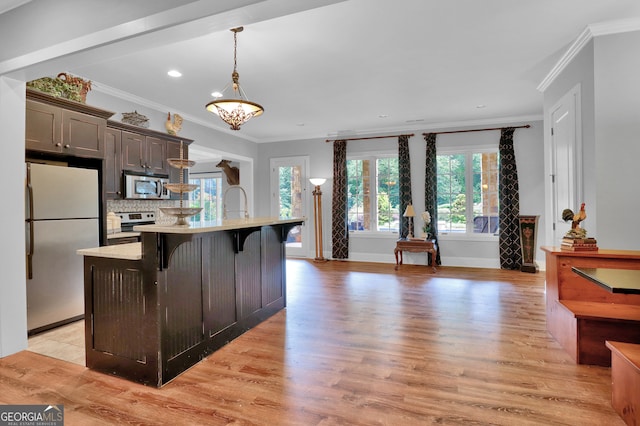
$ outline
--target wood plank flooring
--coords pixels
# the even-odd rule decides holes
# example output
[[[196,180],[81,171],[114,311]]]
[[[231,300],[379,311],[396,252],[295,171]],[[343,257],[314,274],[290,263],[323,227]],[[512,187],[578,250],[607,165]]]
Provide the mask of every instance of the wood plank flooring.
[[[422,425],[624,425],[611,406],[611,369],[575,364],[546,331],[544,307],[544,275],[485,269],[442,267],[434,274],[426,266],[404,265],[396,272],[392,264],[331,261],[326,263],[289,259],[287,263],[288,289],[288,308],[236,339],[159,390],[91,371],[81,366],[26,351],[0,359],[0,404],[64,404],[66,425],[136,424],[141,425]]]

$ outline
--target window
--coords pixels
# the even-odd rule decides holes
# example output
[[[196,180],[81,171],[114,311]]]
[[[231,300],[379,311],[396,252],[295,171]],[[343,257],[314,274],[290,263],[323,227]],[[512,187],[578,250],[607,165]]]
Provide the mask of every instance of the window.
[[[399,201],[398,160],[397,155],[353,157],[347,160],[348,202],[348,230],[353,231],[399,232]]]
[[[495,234],[498,230],[499,199],[498,176],[498,153],[496,148],[489,149],[477,149],[437,155],[437,174],[438,232],[478,234]]]
[[[278,217],[285,218],[299,217],[303,216],[302,207],[302,166],[281,166],[278,168],[279,176],[279,208]]]
[[[197,222],[201,222],[214,221],[222,218],[222,179],[220,174],[212,174],[203,174],[196,177],[190,175],[189,183],[197,185],[196,189],[189,193],[189,207],[203,207],[203,210],[198,214],[192,217],[190,221]]]
[[[300,217],[304,216],[303,195],[303,167],[300,165],[279,165],[277,168],[279,186],[278,191],[278,217],[283,218],[287,218]],[[286,249],[296,248],[302,249],[303,239],[302,227],[297,225],[289,231],[286,241]],[[293,253],[289,249],[287,253]]]

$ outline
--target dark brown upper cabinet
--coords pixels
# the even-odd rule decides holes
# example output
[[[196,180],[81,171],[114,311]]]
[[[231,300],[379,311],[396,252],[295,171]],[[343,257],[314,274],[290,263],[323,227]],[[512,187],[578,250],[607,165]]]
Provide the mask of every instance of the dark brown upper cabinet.
[[[105,150],[104,143],[104,136],[107,119],[114,113],[98,109],[76,102],[53,97],[37,91],[27,90],[26,112],[25,145],[27,150],[66,156],[88,158],[103,158]]]
[[[170,166],[167,161],[170,158],[180,158],[180,145],[183,144],[183,158],[188,158],[188,147],[192,140],[170,135],[159,132],[109,120],[106,134],[107,148],[105,157],[106,195],[109,199],[115,199],[122,198],[122,171],[168,175],[171,182],[178,183],[180,178],[179,169]],[[172,193],[171,198],[176,199],[178,195]],[[120,150],[115,146],[119,142]]]

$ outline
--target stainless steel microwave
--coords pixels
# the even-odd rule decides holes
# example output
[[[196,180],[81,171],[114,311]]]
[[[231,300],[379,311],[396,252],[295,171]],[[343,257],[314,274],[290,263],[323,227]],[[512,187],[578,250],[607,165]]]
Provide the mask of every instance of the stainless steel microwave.
[[[169,183],[169,178],[165,175],[139,175],[124,172],[124,191],[126,199],[169,199],[170,195],[165,185]]]

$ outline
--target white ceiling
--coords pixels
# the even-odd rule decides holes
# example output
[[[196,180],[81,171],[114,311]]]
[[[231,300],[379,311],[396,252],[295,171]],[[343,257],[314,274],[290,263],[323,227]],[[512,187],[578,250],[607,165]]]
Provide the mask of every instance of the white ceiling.
[[[0,3],[0,14],[7,12],[22,5],[31,1],[32,0],[1,0]]]
[[[272,0],[260,3],[260,13],[235,14],[235,21],[243,18],[244,31],[238,34],[238,69],[241,84],[250,99],[263,105],[266,113],[244,124],[239,132],[232,132],[215,116],[203,109],[213,90],[221,90],[229,82],[233,64],[233,34],[228,30],[234,19],[199,25],[191,23],[139,39],[141,43],[109,52],[79,65],[72,65],[65,71],[93,80],[95,90],[123,92],[132,98],[182,114],[185,119],[216,128],[254,142],[263,142],[333,137],[339,135],[377,135],[403,131],[418,131],[448,127],[524,121],[542,118],[542,95],[537,88],[565,52],[589,24],[640,17],[640,1],[636,0],[379,0],[315,1],[321,7],[297,12],[298,0]],[[178,79],[169,78],[165,72],[175,68],[184,74]]]

